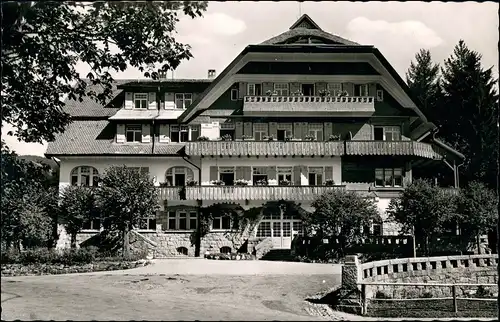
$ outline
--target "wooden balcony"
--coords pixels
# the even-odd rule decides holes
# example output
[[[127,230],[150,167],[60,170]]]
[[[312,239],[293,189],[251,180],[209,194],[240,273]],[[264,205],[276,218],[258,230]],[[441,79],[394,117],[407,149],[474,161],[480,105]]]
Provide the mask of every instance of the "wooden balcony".
[[[411,141],[345,141],[345,155],[383,155],[394,156],[398,155],[403,156],[415,156],[432,159],[441,159],[443,154],[439,150],[438,148],[426,143]]]
[[[251,200],[289,200],[312,201],[319,195],[327,191],[331,191],[337,189],[345,189],[345,186],[194,186],[190,187],[185,187],[185,200],[226,200],[230,201]],[[182,187],[161,187],[160,190],[160,196],[161,200],[181,200],[179,193]]]
[[[244,99],[243,113],[246,115],[275,114],[287,113],[298,114],[319,113],[328,114],[334,113],[338,116],[346,115],[369,116],[375,112],[374,105],[375,100],[374,97],[353,97],[347,96],[343,97],[327,96],[245,96]]]
[[[342,141],[329,141],[325,142],[305,141],[289,141],[285,142],[277,141],[201,141],[197,142],[187,142],[185,150],[187,155],[192,156],[284,156],[340,156],[344,154],[344,146]]]

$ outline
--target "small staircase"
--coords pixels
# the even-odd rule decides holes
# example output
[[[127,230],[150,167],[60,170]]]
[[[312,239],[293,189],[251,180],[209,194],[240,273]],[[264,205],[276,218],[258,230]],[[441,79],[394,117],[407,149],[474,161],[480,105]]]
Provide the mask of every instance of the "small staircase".
[[[289,249],[271,249],[270,251],[263,256],[260,260],[273,261],[288,261],[288,262],[292,261],[296,261],[294,256],[291,254],[291,250]]]

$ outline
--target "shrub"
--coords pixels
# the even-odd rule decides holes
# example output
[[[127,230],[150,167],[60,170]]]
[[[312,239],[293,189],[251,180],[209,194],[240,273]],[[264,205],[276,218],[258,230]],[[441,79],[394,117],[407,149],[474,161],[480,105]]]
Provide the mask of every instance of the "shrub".
[[[206,136],[201,136],[196,139],[199,141],[209,141],[209,138]]]
[[[246,186],[248,185],[248,181],[244,179],[238,179],[233,183],[237,186]]]
[[[226,134],[222,136],[221,139],[223,141],[232,141],[232,136],[230,134]]]

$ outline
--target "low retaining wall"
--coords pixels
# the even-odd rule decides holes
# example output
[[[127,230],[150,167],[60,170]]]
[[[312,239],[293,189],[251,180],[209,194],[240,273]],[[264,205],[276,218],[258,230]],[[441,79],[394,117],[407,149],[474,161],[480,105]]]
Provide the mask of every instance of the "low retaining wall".
[[[337,302],[337,309],[344,311],[360,314],[363,306],[362,295],[366,299],[374,298],[378,292],[389,298],[449,297],[453,296],[457,297],[466,296],[471,289],[467,284],[482,284],[492,288],[492,292],[498,292],[498,287],[491,284],[498,284],[497,268],[498,264],[498,255],[493,254],[477,255],[409,258],[376,261],[361,264],[357,256],[347,256],[345,263],[342,268],[342,291],[345,296]],[[391,285],[391,283],[450,284],[462,284],[456,287],[450,287],[419,285],[414,286],[402,285]],[[380,283],[383,285],[370,285],[370,283]],[[362,283],[364,290],[361,296]]]

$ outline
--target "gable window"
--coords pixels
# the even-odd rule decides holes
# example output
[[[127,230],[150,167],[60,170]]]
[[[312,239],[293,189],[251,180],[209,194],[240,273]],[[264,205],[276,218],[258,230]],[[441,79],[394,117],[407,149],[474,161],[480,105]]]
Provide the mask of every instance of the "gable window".
[[[355,84],[354,87],[354,96],[358,96],[362,97],[369,96],[369,85],[367,84]]]
[[[192,94],[190,93],[176,93],[175,96],[175,102],[176,108],[181,109],[186,109],[192,102]]]
[[[262,94],[262,84],[258,83],[249,83],[247,86],[247,95],[250,96],[261,96]]]
[[[323,185],[323,174],[324,170],[323,167],[308,167],[308,172],[309,186],[318,186]]]
[[[148,94],[146,93],[134,93],[134,105],[136,109],[146,109],[148,106]]]
[[[278,123],[277,128],[277,140],[282,141],[283,141],[287,138],[292,136],[292,123]]]
[[[231,229],[231,218],[228,216],[222,216],[218,215],[220,216],[214,216],[212,222],[212,229],[215,230],[227,230]]]
[[[327,85],[327,89],[331,96],[335,96],[339,95],[339,94],[342,90],[342,84],[340,83],[328,83]]]
[[[170,136],[171,142],[178,142],[176,143],[184,142],[188,142],[189,140],[189,127],[186,125],[180,125],[182,126],[177,125],[174,125],[170,126]]]
[[[402,187],[403,179],[403,173],[402,168],[376,168],[375,171],[375,186],[380,187]]]
[[[253,134],[254,138],[256,141],[260,141],[264,139],[264,137],[268,135],[268,124],[266,123],[254,123],[253,126]]]
[[[288,96],[289,94],[289,84],[287,83],[275,83],[274,85],[274,89],[277,93],[278,96]]]
[[[167,230],[195,230],[197,227],[197,213],[194,211],[178,210],[176,211],[169,211],[168,214],[167,226]]]
[[[374,129],[374,140],[383,141],[400,141],[401,139],[401,130],[399,126],[375,126]]]
[[[317,141],[323,141],[323,124],[319,123],[309,123],[309,135],[314,137]]]
[[[141,142],[142,140],[142,125],[140,124],[129,124],[131,125],[126,125],[125,133],[126,137],[126,142]]]
[[[99,177],[97,169],[87,166],[82,166],[74,168],[71,172],[71,185],[78,186],[91,186],[96,187],[98,184]]]
[[[278,183],[280,186],[283,181],[293,182],[292,181],[292,167],[277,167],[277,171]]]
[[[237,101],[239,97],[239,90],[237,89],[231,89],[230,96],[231,94],[231,101]]]

